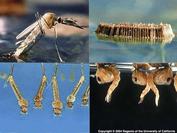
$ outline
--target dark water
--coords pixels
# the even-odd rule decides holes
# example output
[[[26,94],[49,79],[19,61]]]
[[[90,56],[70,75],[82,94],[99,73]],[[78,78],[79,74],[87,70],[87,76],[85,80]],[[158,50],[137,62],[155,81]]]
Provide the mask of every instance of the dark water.
[[[19,17],[11,16],[1,16],[0,19],[0,24],[4,26],[1,27],[0,38],[0,55],[7,53],[14,50],[16,47],[15,45],[16,41],[15,37],[24,29],[35,21],[36,21],[35,14],[37,11],[42,14],[43,14],[48,11],[52,11],[58,15],[62,15],[66,13],[72,15],[73,12],[75,14],[88,15],[88,8],[87,4],[83,4],[85,5],[67,5],[63,6],[55,5],[36,5],[33,7],[34,11],[28,13],[27,15]],[[59,49],[61,56],[65,63],[66,62],[88,62],[89,59],[88,54],[89,49],[88,42],[88,36],[81,36],[77,35],[77,36],[62,37],[58,37],[58,41],[57,45]],[[59,62],[59,61],[55,47],[54,42],[55,42],[55,38],[43,37],[38,42],[29,52],[25,57],[24,60],[26,62]],[[8,61],[12,62],[15,60],[4,59],[6,58],[0,58],[0,61]]]
[[[159,24],[160,22],[165,23],[171,24],[174,33],[177,31],[177,14],[174,12],[177,12],[177,0],[171,0],[168,1],[164,0],[146,0],[142,1],[134,0],[112,0],[110,3],[106,0],[99,1],[99,0],[91,1],[90,2],[90,58],[89,56],[90,62],[168,62],[177,61],[177,51],[176,53],[177,45],[177,38],[174,38],[171,42],[164,45],[157,43],[152,45],[148,43],[139,42],[138,44],[131,43],[127,44],[126,42],[116,42],[99,40],[96,38],[95,31],[99,23],[102,22],[113,23],[126,22],[135,23],[133,22],[141,23],[139,22],[146,23],[154,23]]]
[[[139,98],[141,93],[145,87],[143,86],[135,85],[132,81],[131,77],[131,73],[127,72],[123,72],[121,75],[121,80],[118,86],[112,95],[111,103],[107,104],[104,100],[105,97],[110,84],[99,85],[94,77],[90,79],[91,88],[91,104],[90,109],[91,113],[90,120],[91,121],[90,130],[93,133],[98,132],[98,130],[155,130],[176,130],[176,121],[177,123],[176,114],[177,110],[176,105],[176,93],[173,84],[166,86],[156,86],[159,90],[160,94],[159,105],[160,106],[156,107],[154,101],[155,97],[152,91],[147,94],[142,104],[138,104]]]

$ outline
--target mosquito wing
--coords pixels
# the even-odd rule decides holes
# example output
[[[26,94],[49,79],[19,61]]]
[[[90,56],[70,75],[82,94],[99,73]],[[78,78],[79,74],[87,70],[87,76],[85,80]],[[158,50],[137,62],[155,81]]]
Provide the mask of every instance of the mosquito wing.
[[[38,25],[38,21],[35,22],[29,26],[18,35],[16,37],[17,40],[21,39],[23,37],[28,34]]]

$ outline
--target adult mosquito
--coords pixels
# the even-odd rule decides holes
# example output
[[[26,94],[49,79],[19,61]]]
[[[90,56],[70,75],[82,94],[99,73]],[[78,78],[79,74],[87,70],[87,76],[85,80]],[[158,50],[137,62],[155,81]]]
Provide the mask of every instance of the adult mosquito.
[[[16,37],[17,40],[21,40],[17,42],[16,45],[18,45],[18,46],[12,54],[12,56],[18,59],[19,56],[25,53],[31,49],[42,36],[44,36],[47,29],[53,29],[55,33],[56,41],[55,45],[58,57],[60,61],[60,62],[64,62],[63,61],[60,55],[57,45],[57,29],[55,28],[55,24],[56,25],[59,23],[70,26],[76,27],[81,29],[85,29],[82,26],[78,25],[77,21],[72,19],[73,18],[66,18],[58,17],[55,13],[49,12],[46,13],[42,16],[37,12],[35,16],[36,16],[37,19],[38,20],[29,26],[18,35]],[[39,39],[36,38],[39,37]]]

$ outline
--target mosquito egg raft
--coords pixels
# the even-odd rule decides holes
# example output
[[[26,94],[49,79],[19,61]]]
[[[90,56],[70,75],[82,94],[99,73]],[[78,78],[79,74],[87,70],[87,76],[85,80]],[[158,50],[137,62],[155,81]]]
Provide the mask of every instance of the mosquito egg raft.
[[[171,42],[175,35],[174,34],[170,24],[165,24],[159,23],[161,24],[156,24],[134,23],[120,23],[116,24],[100,23],[97,28],[95,32],[98,34],[96,35],[101,35],[109,37],[122,38],[122,39],[125,38],[124,42],[129,40],[136,41],[133,39],[137,39],[139,41],[143,41],[141,40],[153,42],[154,41],[158,41],[163,43],[167,43]],[[104,39],[99,36],[97,37],[100,39]],[[118,39],[117,41],[119,41]]]

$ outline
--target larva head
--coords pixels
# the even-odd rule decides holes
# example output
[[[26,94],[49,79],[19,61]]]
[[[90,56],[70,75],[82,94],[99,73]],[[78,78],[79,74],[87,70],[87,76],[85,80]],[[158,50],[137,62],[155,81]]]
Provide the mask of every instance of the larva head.
[[[34,104],[36,108],[42,108],[41,98],[38,96],[36,96],[34,100]]]
[[[155,72],[154,75],[154,80],[155,84],[160,85],[170,85],[173,79],[173,73],[170,67],[162,69],[161,69]]]
[[[34,103],[36,108],[42,108],[42,105],[41,101],[35,101],[35,103]]]
[[[73,106],[73,104],[76,98],[75,99],[75,95],[74,97],[72,94],[68,96],[67,99],[67,104],[68,108],[72,108]]]
[[[51,27],[54,26],[54,25],[57,20],[56,14],[49,12],[46,13],[42,16],[49,28],[53,28]]]
[[[28,110],[26,106],[21,106],[21,113],[26,114]]]
[[[96,79],[99,84],[102,84],[112,82],[114,80],[114,76],[112,72],[110,71],[105,67],[101,67],[97,69],[96,74]]]
[[[63,105],[61,101],[57,100],[58,101],[55,101],[52,103],[54,114],[57,116],[61,115],[62,111]]]
[[[68,100],[67,105],[67,107],[71,109],[72,109],[73,105],[73,102],[69,102]]]
[[[85,95],[82,99],[82,105],[86,106],[88,103],[88,97],[86,96]]]
[[[61,109],[57,108],[53,108],[53,111],[56,116],[62,115],[60,114],[62,113]]]
[[[143,72],[136,70],[134,71],[133,71],[132,75],[132,79],[133,83],[140,85],[146,85],[147,79],[146,78],[146,74]]]
[[[22,99],[18,101],[18,105],[19,104],[21,109],[21,113],[26,114],[28,110],[28,101],[24,100],[26,99]]]

